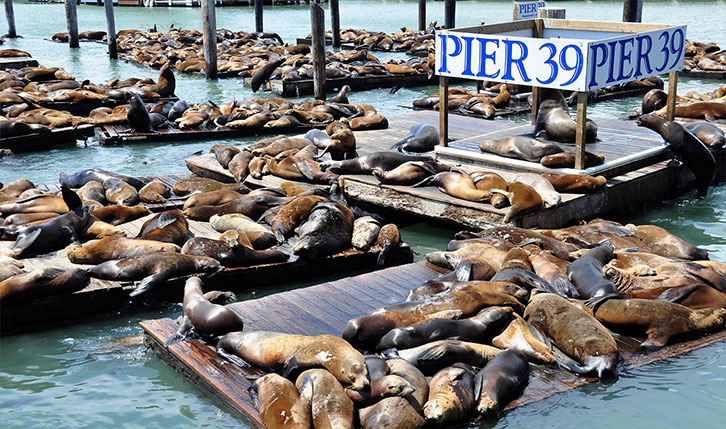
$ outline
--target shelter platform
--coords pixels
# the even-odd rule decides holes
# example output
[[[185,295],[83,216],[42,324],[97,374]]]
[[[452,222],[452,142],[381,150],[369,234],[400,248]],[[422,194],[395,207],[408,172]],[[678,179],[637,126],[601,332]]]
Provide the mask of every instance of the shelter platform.
[[[36,133],[13,137],[4,137],[0,139],[0,149],[9,149],[16,153],[46,150],[51,148],[56,145],[71,142],[78,140],[84,140],[94,134],[94,127],[90,124],[85,124],[74,128],[70,127],[53,129],[48,133]]]
[[[329,334],[340,335],[349,319],[367,314],[380,307],[402,301],[409,290],[441,274],[441,269],[423,261],[349,278],[233,304],[230,307],[244,318],[245,330],[262,330],[309,335]],[[196,339],[174,344],[167,349],[162,345],[179,327],[170,319],[146,320],[140,323],[145,332],[145,340],[160,359],[199,388],[235,412],[254,427],[262,427],[260,416],[248,392],[252,380],[245,377],[262,374],[261,370],[239,368],[218,357],[214,349]],[[504,412],[598,380],[580,377],[560,368],[533,364],[529,382],[521,396],[506,407]],[[632,354],[642,340],[630,337],[617,336],[618,346],[625,358],[620,371],[693,350],[726,339],[726,331],[668,346],[652,353],[638,355]],[[471,427],[464,423],[455,427]]]
[[[94,316],[106,312],[150,306],[162,300],[177,302],[182,301],[184,284],[188,276],[170,280],[162,287],[157,287],[137,297],[131,298],[127,295],[134,287],[133,282],[121,282],[92,279],[87,287],[71,294],[51,295],[23,304],[0,304],[0,335],[4,335],[38,329],[51,324],[64,323],[87,316]],[[254,290],[264,286],[289,282],[293,272],[295,281],[302,281],[331,275],[377,268],[378,247],[366,252],[351,249],[326,257],[307,260],[292,255],[286,243],[281,249],[291,254],[291,258],[286,262],[263,264],[245,267],[227,268],[221,272],[205,278],[205,288],[237,292]],[[81,265],[70,263],[63,249],[55,252],[21,260],[25,265],[26,271],[51,267],[64,269],[77,268],[91,268],[91,265]],[[412,250],[406,244],[390,251],[386,259],[386,266],[405,264],[413,260]],[[189,220],[189,237],[199,237],[218,238],[220,234],[206,222]],[[135,237],[139,232],[143,223],[154,215],[150,215],[121,225],[129,237]],[[0,241],[0,249],[10,249],[13,245],[13,241]]]

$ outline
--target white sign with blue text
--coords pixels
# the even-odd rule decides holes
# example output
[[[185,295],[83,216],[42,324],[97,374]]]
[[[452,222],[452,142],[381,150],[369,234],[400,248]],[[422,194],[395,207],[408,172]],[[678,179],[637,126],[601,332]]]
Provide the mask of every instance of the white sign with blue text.
[[[520,20],[533,19],[538,17],[538,9],[546,7],[545,1],[534,1],[530,2],[515,2],[516,13],[515,20]]]
[[[686,26],[678,26],[655,31],[623,35],[599,40],[552,38],[546,39],[489,34],[466,33],[446,30],[437,31],[435,42],[435,69],[437,75],[478,80],[485,80],[573,91],[585,91],[679,70],[683,67]]]

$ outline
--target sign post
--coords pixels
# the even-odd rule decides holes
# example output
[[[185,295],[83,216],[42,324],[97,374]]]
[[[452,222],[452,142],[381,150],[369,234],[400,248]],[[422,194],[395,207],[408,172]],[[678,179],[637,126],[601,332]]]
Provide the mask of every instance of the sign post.
[[[513,21],[523,20],[538,18],[538,9],[546,7],[545,1],[531,1],[529,2],[514,2]]]

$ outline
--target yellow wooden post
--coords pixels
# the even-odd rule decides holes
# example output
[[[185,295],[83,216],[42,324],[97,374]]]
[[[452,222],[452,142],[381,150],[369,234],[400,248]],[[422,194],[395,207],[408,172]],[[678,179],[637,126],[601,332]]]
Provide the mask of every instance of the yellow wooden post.
[[[585,168],[586,133],[586,114],[588,98],[588,92],[578,92],[577,115],[576,144],[575,155],[575,169],[581,170]]]
[[[439,93],[439,110],[440,144],[441,146],[446,147],[448,143],[448,77],[444,76],[440,76]]]

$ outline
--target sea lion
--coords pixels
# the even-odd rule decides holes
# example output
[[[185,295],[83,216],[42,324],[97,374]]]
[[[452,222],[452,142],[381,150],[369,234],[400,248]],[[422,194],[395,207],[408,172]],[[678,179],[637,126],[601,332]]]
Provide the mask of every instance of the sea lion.
[[[355,390],[362,390],[369,385],[364,357],[347,342],[339,337],[328,335],[306,336],[263,331],[231,332],[221,338],[217,345],[217,355],[239,366],[252,366],[268,371],[277,372],[286,377],[296,371],[312,368],[325,368],[342,384]]]
[[[531,361],[543,364],[552,364],[556,362],[555,356],[547,345],[543,343],[534,336],[526,322],[520,316],[515,313],[511,313],[510,322],[497,334],[492,338],[491,343],[494,346],[503,349],[516,349],[525,355]]]
[[[531,173],[518,173],[512,177],[511,182],[519,182],[531,186],[540,196],[546,207],[551,207],[559,205],[561,201],[561,197],[549,181],[539,174]]]
[[[420,369],[425,374],[434,374],[441,369],[459,362],[475,366],[483,366],[502,351],[498,348],[478,343],[455,340],[438,340],[416,347],[407,349],[397,350],[397,354]]]
[[[635,228],[635,236],[641,241],[654,253],[664,257],[688,260],[709,260],[708,252],[696,247],[675,235],[664,229],[655,225],[627,225]]]
[[[563,353],[555,353],[558,363],[569,370],[581,375],[595,374],[600,378],[607,376],[616,376],[617,372],[616,368],[620,358],[615,340],[605,327],[591,315],[586,313],[562,297],[548,293],[540,293],[532,297],[525,310],[524,318],[537,329],[552,340]]]
[[[161,67],[159,74],[156,84],[149,87],[149,91],[156,93],[161,97],[170,97],[174,96],[175,90],[175,76],[168,62]]]
[[[366,216],[358,218],[354,222],[351,243],[354,248],[360,250],[364,251],[368,249],[376,242],[381,226],[380,222],[376,219],[370,216]]]
[[[487,139],[480,142],[479,147],[482,152],[493,153],[504,157],[518,159],[533,162],[539,162],[545,156],[565,152],[558,144],[542,142],[532,138],[524,136],[512,136],[506,138],[497,140]]]
[[[692,171],[696,178],[696,186],[699,198],[707,194],[708,187],[711,183],[716,169],[715,159],[708,148],[695,136],[680,124],[675,122],[667,122],[665,119],[653,114],[648,114],[640,117],[637,121],[637,125],[648,128],[660,134],[663,139],[668,143],[670,148],[676,156],[681,159],[688,169]]]
[[[464,231],[455,234],[455,238],[459,239],[478,238],[484,238],[496,240],[505,240],[519,246],[522,246],[529,242],[536,242],[542,249],[551,251],[556,257],[569,260],[571,253],[577,251],[578,247],[569,243],[564,243],[560,241],[544,235],[534,230],[505,225],[501,225],[482,229],[479,233]]]
[[[166,347],[184,339],[189,333],[193,331],[203,337],[217,337],[235,331],[242,331],[244,323],[241,316],[226,306],[211,303],[205,296],[202,289],[202,280],[197,277],[191,277],[185,282],[182,312],[182,319],[176,333],[167,339],[165,343]]]
[[[544,203],[541,197],[533,187],[519,182],[513,182],[508,185],[506,192],[492,188],[492,192],[498,193],[506,196],[509,201],[511,206],[508,210],[503,219],[504,222],[510,222],[513,218],[538,211],[544,208]]]
[[[0,120],[0,131],[4,137],[12,137],[23,136],[31,134],[39,134],[42,136],[50,133],[51,131],[47,125],[39,124],[32,124],[14,120]]]
[[[410,290],[405,299],[405,302],[422,300],[443,293],[447,293],[461,291],[471,291],[483,293],[492,293],[509,295],[521,302],[526,302],[529,296],[528,290],[512,283],[483,280],[463,280],[455,279],[452,281],[447,281],[446,276],[441,276],[425,283],[421,286]]]
[[[715,125],[704,121],[688,122],[684,124],[685,128],[697,137],[704,144],[711,148],[717,149],[726,145],[726,137],[721,129]]]
[[[255,71],[250,81],[250,86],[253,92],[257,92],[257,91],[270,77],[275,70],[286,61],[286,57],[278,57],[278,58],[269,60],[262,66]]]
[[[150,125],[151,121],[149,114],[141,98],[138,94],[134,94],[129,101],[129,107],[127,111],[127,121],[132,130],[138,132],[154,132]]]
[[[336,96],[325,101],[328,103],[338,103],[349,104],[348,97],[351,91],[351,87],[348,85],[343,85],[339,91]]]
[[[240,151],[230,160],[227,166],[228,169],[235,179],[236,182],[239,183],[245,179],[250,172],[249,165],[252,159],[252,154],[248,151]]]
[[[519,350],[509,349],[497,356],[476,374],[474,381],[474,397],[477,403],[476,408],[481,415],[495,414],[520,392],[522,388],[529,379],[529,364],[526,357]]]
[[[300,393],[300,397],[310,403],[312,419],[314,428],[335,429],[354,429],[354,404],[338,381],[331,373],[323,369],[310,369],[305,371],[297,378],[296,385]]]
[[[414,365],[404,359],[397,356],[384,356],[389,370],[388,374],[400,376],[409,382],[415,389],[411,396],[416,401],[413,404],[419,411],[428,399],[429,384],[426,378],[420,370]]]
[[[391,148],[405,153],[419,153],[432,151],[438,142],[439,138],[439,132],[434,126],[423,123],[412,125],[409,135],[392,146]]]
[[[679,304],[668,302],[645,299],[624,299],[620,300],[611,300],[600,305],[594,312],[595,317],[601,322],[609,326],[626,328],[634,326],[644,328],[648,338],[638,346],[640,350],[654,350],[665,346],[671,337],[683,334],[709,332],[722,329],[726,323],[726,308],[714,308],[694,310]]]
[[[314,195],[298,196],[282,206],[272,220],[270,224],[272,232],[274,233],[279,243],[281,243],[294,232],[295,228],[300,225],[303,220],[307,218],[315,205],[326,200],[324,197]]]
[[[582,299],[585,299],[589,306],[596,306],[601,304],[605,300],[620,296],[614,283],[603,276],[603,268],[614,256],[614,248],[609,244],[602,244],[589,250],[582,256],[569,265],[567,272],[568,276],[574,285]]]
[[[331,160],[338,160],[351,159],[356,157],[356,140],[353,131],[346,125],[339,121],[337,121],[330,124],[326,127],[326,133],[328,133],[331,139],[330,142],[319,155],[315,156],[316,160],[321,158],[327,153],[331,154]]]
[[[189,197],[184,203],[183,210],[193,207],[208,205],[221,205],[242,197],[244,195],[232,190],[223,190],[204,192],[199,194],[195,194]]]
[[[86,225],[81,231],[79,238],[84,240],[93,239],[98,239],[110,236],[125,236],[126,234],[124,229],[107,223],[100,220],[91,214],[89,222]]]
[[[102,183],[111,178],[118,179],[129,184],[138,190],[142,188],[147,183],[144,181],[136,178],[115,173],[101,169],[94,168],[79,171],[73,174],[68,174],[64,172],[59,173],[59,183],[70,188],[80,188],[88,182],[91,181],[96,181]]]
[[[230,213],[232,214],[219,215],[215,215],[210,218],[210,226],[219,232],[223,232],[231,230],[234,230],[242,232],[271,232],[266,227],[254,221],[245,215],[237,213]]]
[[[0,282],[5,280],[16,275],[23,273],[24,264],[16,259],[6,256],[0,255]]]
[[[217,181],[212,179],[200,177],[191,177],[179,180],[174,184],[172,189],[175,195],[184,196],[193,192],[205,193],[207,192],[219,190],[229,190],[245,194],[249,192],[249,189],[244,185],[240,183],[228,184]]]
[[[420,161],[408,161],[391,170],[387,171],[375,169],[371,172],[379,181],[380,183],[394,185],[412,185],[419,182],[428,177],[444,171],[448,171],[450,167],[444,164],[433,161],[424,162]]]
[[[289,428],[294,429],[312,429],[311,405],[306,398],[301,398],[297,389],[291,381],[271,372],[254,381],[251,387],[251,394],[253,391],[253,398],[257,397],[260,418],[266,428],[275,429]]]
[[[359,410],[359,418],[362,428],[367,429],[416,429],[424,426],[427,422],[412,404],[410,400],[400,396],[385,398],[370,406]]]
[[[529,259],[532,264],[534,272],[540,277],[549,283],[556,294],[566,297],[575,298],[579,298],[579,294],[567,275],[568,262],[558,258],[547,251],[543,251],[536,246],[526,246],[525,248],[529,256]]]
[[[702,118],[711,121],[718,119],[722,119],[726,118],[726,103],[719,101],[697,101],[684,104],[677,104],[675,107],[675,116],[683,118]],[[664,107],[659,110],[653,112],[652,114],[664,118],[667,113],[667,107]]]
[[[188,240],[181,249],[181,253],[186,255],[201,256],[205,256],[213,258],[220,262],[224,267],[235,267],[255,265],[262,263],[272,263],[285,261],[289,258],[288,254],[280,250],[273,249],[263,250],[256,250],[242,245],[234,246],[230,246],[226,241],[218,240],[202,237],[195,237]]]
[[[182,246],[187,240],[189,224],[184,215],[181,211],[175,209],[160,213],[147,220],[142,226],[136,238],[148,240],[153,240],[168,243],[173,243]]]
[[[535,127],[533,133],[536,137],[545,136],[547,139],[559,142],[568,143],[575,142],[576,136],[577,124],[570,116],[567,105],[559,90],[544,89],[541,95],[544,99],[540,101],[538,109]],[[587,119],[585,142],[592,143],[597,141],[597,126],[592,120]]]
[[[361,391],[346,389],[346,393],[357,406],[362,407],[371,405],[385,398],[399,396],[403,397],[409,395],[416,390],[408,381],[401,377],[396,375],[382,375],[375,377],[370,376],[371,372],[370,366],[368,369],[370,381],[370,387]],[[379,358],[385,367],[387,369],[385,361]]]
[[[469,201],[480,202],[488,202],[491,198],[491,192],[477,189],[472,179],[466,172],[458,171],[445,171],[426,178],[420,182],[413,185],[413,187],[432,186],[438,186],[439,190],[451,196]]]
[[[140,189],[138,193],[140,201],[147,203],[161,203],[171,196],[171,188],[167,185],[159,180],[154,180]]]
[[[423,408],[424,416],[428,422],[440,424],[461,420],[469,416],[476,403],[474,395],[474,371],[471,366],[463,363],[457,363],[449,367],[442,369],[433,376],[430,383],[429,398]]]
[[[123,181],[115,178],[109,178],[104,181],[103,184],[105,191],[106,200],[111,204],[118,204],[128,206],[133,206],[139,204],[139,196],[137,191],[134,187]]]
[[[63,197],[55,195],[39,194],[36,195],[0,203],[0,213],[4,216],[23,213],[27,214],[34,213],[50,213],[63,214],[68,213],[69,208]]]
[[[605,187],[607,180],[602,176],[596,176],[569,174],[555,174],[543,173],[542,177],[549,181],[557,192],[564,193],[591,193],[599,191]]]
[[[257,219],[266,211],[275,206],[288,202],[290,198],[265,195],[253,195],[251,196],[245,196],[220,205],[207,205],[192,207],[184,210],[184,214],[190,218],[190,219],[208,221],[212,216],[239,213],[251,218]]]
[[[425,156],[408,155],[393,151],[380,151],[367,154],[353,159],[340,161],[325,161],[319,164],[322,170],[338,174],[372,174],[373,170],[378,169],[386,171],[391,170],[408,161],[432,161],[432,158]]]
[[[556,168],[575,168],[575,152],[574,152],[557,153],[559,154],[547,155],[540,160],[540,164],[546,167],[555,169]],[[605,157],[600,154],[595,154],[585,151],[585,168],[591,168],[603,164],[605,161]]]
[[[224,169],[228,169],[228,166],[230,162],[236,154],[240,153],[240,149],[236,147],[228,145],[222,144],[216,144],[211,147],[209,152],[214,154],[217,161]]]
[[[419,346],[433,341],[449,339],[453,339],[470,342],[483,342],[488,339],[493,332],[507,322],[512,309],[508,307],[488,307],[475,316],[467,319],[458,320],[448,319],[433,319],[421,322],[408,327],[393,329],[383,336],[376,346],[376,350],[384,350],[392,348],[401,349],[407,349]]]
[[[488,191],[491,189],[500,189],[506,192],[507,188],[507,182],[497,173],[485,171],[478,171],[470,173],[477,189]],[[503,194],[493,194],[489,203],[496,208],[502,208],[510,204],[508,200]]]
[[[666,106],[668,97],[666,93],[661,89],[652,89],[644,95],[642,102],[641,113],[643,114],[647,114],[660,109]]]
[[[82,201],[86,202],[90,201],[99,203],[102,205],[106,204],[105,189],[102,183],[94,181],[89,181],[76,191]]]
[[[211,258],[185,255],[169,252],[155,252],[104,262],[89,270],[89,276],[106,280],[121,281],[140,281],[134,290],[130,293],[131,297],[136,296],[164,283],[169,279],[194,274],[212,274],[224,269],[219,262]]]
[[[36,187],[31,181],[27,179],[22,178],[6,184],[0,188],[0,202],[3,202],[13,200],[17,198],[25,191]]]
[[[494,271],[500,271],[505,257],[508,252],[489,243],[476,243],[464,247],[454,251],[437,251],[428,253],[426,256],[427,261],[435,265],[440,266],[445,268],[456,269],[460,263],[467,261],[482,260],[489,264]]]
[[[127,258],[128,257],[142,255],[154,252],[180,252],[180,247],[174,244],[119,236],[108,236],[97,240],[91,241],[81,246],[77,245],[71,245],[65,248],[67,256],[71,263],[80,264],[99,264],[110,260]]]
[[[108,223],[112,225],[119,225],[145,216],[152,213],[147,207],[139,206],[130,207],[122,205],[113,205],[94,209],[92,213],[94,217],[98,218],[100,220]]]
[[[377,260],[377,265],[382,267],[385,263],[385,258],[390,249],[400,246],[401,242],[400,234],[396,225],[394,224],[385,224],[380,230],[377,239],[377,243],[381,248]]]
[[[265,250],[278,244],[274,235],[270,232],[261,232],[257,231],[253,232],[250,231],[242,232],[234,230],[228,230],[220,235],[219,240],[224,241],[232,247],[240,245],[257,250]]]
[[[342,118],[341,121],[349,126],[351,130],[356,131],[387,129],[389,125],[389,123],[386,117],[380,114],[366,114],[363,116],[348,118]]]
[[[316,204],[311,210],[306,222],[296,229],[299,240],[292,248],[293,253],[302,257],[310,259],[321,256],[327,256],[349,248],[351,241],[354,217],[353,213],[346,207],[339,203],[332,201],[324,201]]]
[[[16,275],[0,282],[0,301],[4,303],[11,302],[20,302],[44,296],[74,292],[84,288],[88,283],[88,277],[87,270],[79,268],[65,270],[54,268],[46,268]]]

